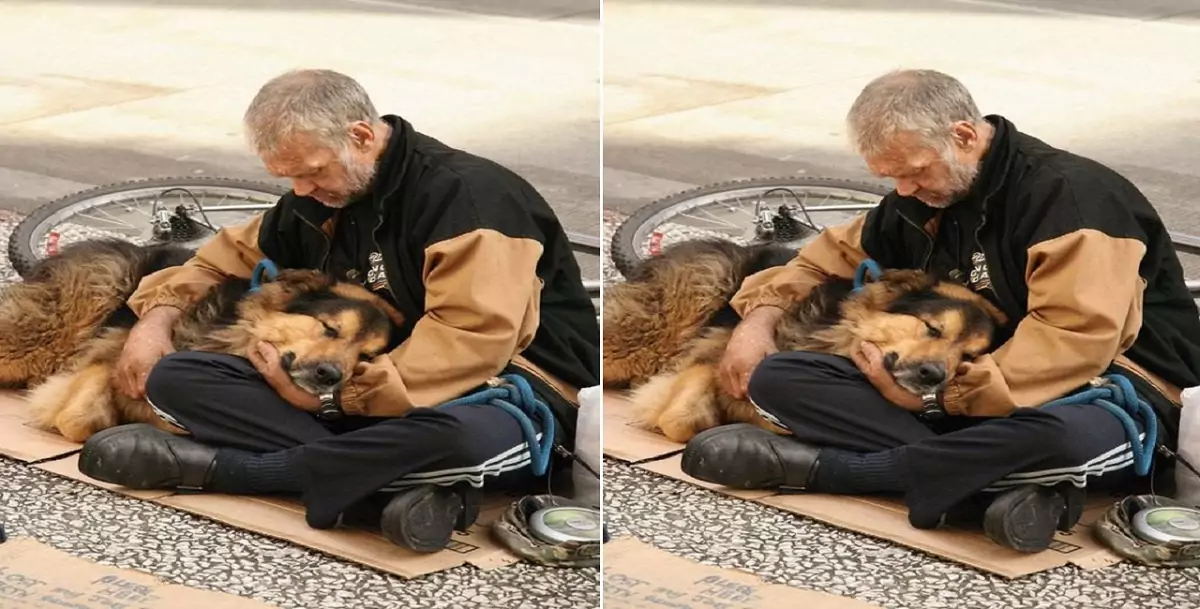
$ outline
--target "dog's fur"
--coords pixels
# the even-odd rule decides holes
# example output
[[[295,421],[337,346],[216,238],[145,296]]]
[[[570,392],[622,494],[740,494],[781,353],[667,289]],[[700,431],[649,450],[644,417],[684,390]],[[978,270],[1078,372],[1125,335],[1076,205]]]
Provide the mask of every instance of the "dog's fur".
[[[102,429],[125,423],[149,423],[176,434],[181,431],[155,415],[147,401],[130,399],[115,389],[113,377],[117,363],[136,318],[124,303],[144,276],[161,269],[183,264],[193,252],[173,246],[139,246],[120,240],[93,240],[75,244],[40,262],[25,280],[0,291],[0,386],[30,388],[28,398],[36,426],[56,430],[71,441],[81,442]],[[173,345],[176,350],[210,351],[247,357],[261,340],[273,344],[281,354],[281,364],[300,388],[316,393],[329,390],[351,377],[356,361],[377,356],[387,347],[393,324],[402,324],[401,315],[385,301],[360,286],[335,281],[316,271],[287,269],[252,293],[248,280],[233,278],[218,283],[206,296],[183,312],[173,329]]]
[[[658,430],[674,441],[685,442],[702,430],[733,422],[750,422],[780,434],[787,432],[762,418],[752,404],[719,391],[717,368],[739,319],[728,304],[744,279],[755,272],[788,262],[795,252],[771,245],[741,246],[725,240],[700,239],[677,244],[644,261],[624,282],[606,288],[604,305],[603,368],[605,386],[632,388],[636,425]],[[984,353],[989,348],[996,325],[1005,321],[1003,313],[982,297],[960,284],[937,280],[920,271],[890,270],[855,294],[851,280],[829,279],[787,310],[775,328],[775,344],[780,351],[803,350],[851,357],[865,341],[875,344],[883,351],[885,364],[900,386],[919,394],[938,389],[951,379],[960,362]]]

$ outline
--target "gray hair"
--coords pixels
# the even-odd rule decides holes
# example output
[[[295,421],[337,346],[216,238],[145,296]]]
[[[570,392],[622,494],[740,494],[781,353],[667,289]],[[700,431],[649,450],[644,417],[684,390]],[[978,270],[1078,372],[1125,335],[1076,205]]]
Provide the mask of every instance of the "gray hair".
[[[897,70],[876,78],[865,87],[851,106],[846,121],[853,144],[860,154],[869,157],[883,152],[897,133],[914,132],[923,143],[945,155],[950,149],[953,124],[963,120],[978,125],[984,121],[971,95],[962,83],[949,75],[932,70]]]
[[[363,121],[373,125],[379,122],[380,118],[366,91],[358,82],[348,76],[331,70],[308,69],[288,72],[272,79],[262,86],[244,114],[247,136],[251,144],[260,155],[274,153],[288,138],[301,133],[311,136],[319,143],[341,152],[348,149],[349,141],[347,129],[354,122]]]

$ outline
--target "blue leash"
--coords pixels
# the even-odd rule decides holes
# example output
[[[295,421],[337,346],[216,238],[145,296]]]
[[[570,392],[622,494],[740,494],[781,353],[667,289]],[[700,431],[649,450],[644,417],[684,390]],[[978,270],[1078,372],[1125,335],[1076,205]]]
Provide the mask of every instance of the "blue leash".
[[[535,395],[528,381],[515,373],[499,376],[499,382],[491,382],[489,388],[440,404],[437,408],[462,405],[493,405],[501,408],[514,417],[520,426],[531,455],[531,468],[536,476],[546,475],[554,445],[555,428],[554,419],[549,406]],[[543,430],[542,439],[538,441],[532,418],[536,416],[541,420]]]
[[[1137,395],[1131,382],[1122,374],[1109,374],[1093,382],[1093,387],[1047,403],[1042,408],[1064,405],[1092,404],[1106,409],[1120,421],[1130,441],[1134,458],[1135,472],[1142,477],[1149,473],[1158,438],[1157,416],[1152,407]],[[1143,420],[1145,431],[1145,441],[1139,441],[1139,434],[1133,417],[1140,415]]]
[[[256,265],[252,272],[250,279],[250,292],[256,292],[260,290],[265,275],[266,281],[272,281],[279,275],[279,269],[269,258],[262,258]]]
[[[878,279],[883,273],[882,269],[879,264],[872,259],[868,258],[860,263],[855,273],[852,293],[857,293],[863,290],[868,280],[868,275],[873,279]]]
[[[1144,476],[1149,473],[1158,439],[1157,417],[1153,408],[1138,396],[1131,382],[1122,374],[1110,374],[1092,382],[1093,387],[1044,404],[1041,408],[1054,406],[1091,404],[1104,408],[1117,418],[1122,425],[1131,444],[1137,476]],[[881,266],[869,257],[859,264],[855,274],[853,293],[857,293],[863,289],[869,278],[878,279],[882,274]],[[1134,416],[1139,416],[1143,419],[1146,437],[1144,442],[1140,440]]]

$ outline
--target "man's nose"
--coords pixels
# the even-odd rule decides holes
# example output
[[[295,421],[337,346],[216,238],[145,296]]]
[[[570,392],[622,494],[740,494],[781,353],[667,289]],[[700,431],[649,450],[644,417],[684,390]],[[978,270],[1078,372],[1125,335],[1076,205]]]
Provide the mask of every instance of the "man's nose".
[[[909,197],[916,193],[919,189],[915,181],[906,179],[896,179],[896,190],[898,195],[905,197]]]
[[[292,178],[293,190],[297,196],[306,197],[316,190],[316,186],[312,181],[305,179],[300,179]]]

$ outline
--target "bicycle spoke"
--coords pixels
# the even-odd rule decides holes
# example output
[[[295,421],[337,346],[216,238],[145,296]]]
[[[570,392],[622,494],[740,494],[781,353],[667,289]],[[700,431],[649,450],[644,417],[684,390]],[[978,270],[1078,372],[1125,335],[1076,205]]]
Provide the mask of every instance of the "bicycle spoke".
[[[727,221],[717,217],[703,208],[694,208],[704,212],[704,213],[712,218],[712,220],[707,220],[715,224],[717,224],[736,228],[736,226]],[[685,213],[680,215],[682,216],[701,221],[705,221],[707,219]]]
[[[746,204],[742,203],[740,198],[735,198],[739,203],[739,205],[736,209],[748,217],[752,219],[755,217],[753,212],[747,210]]]
[[[107,218],[103,218],[82,213],[77,216],[103,222],[110,222],[110,223],[122,225],[129,228],[135,228],[130,224],[122,220],[113,217],[106,212],[102,212],[111,217]]]

